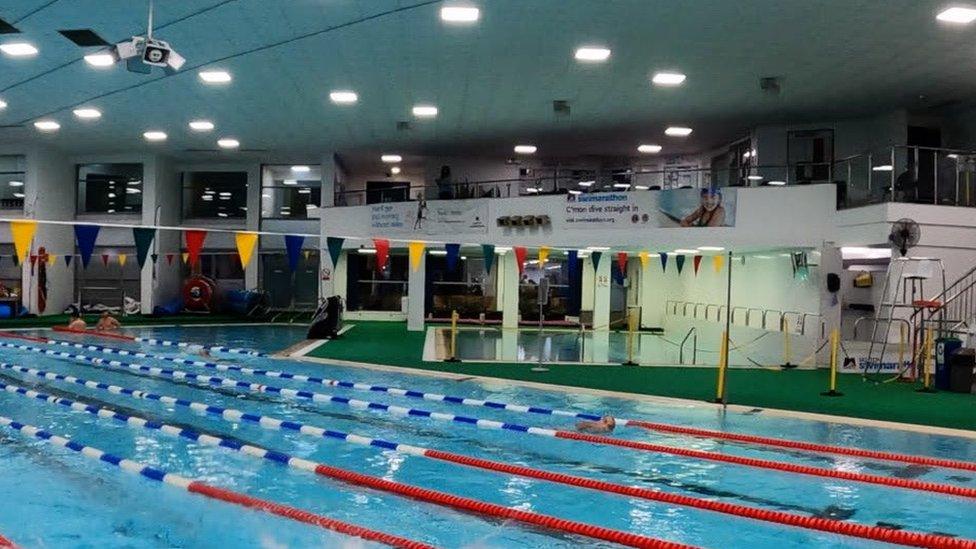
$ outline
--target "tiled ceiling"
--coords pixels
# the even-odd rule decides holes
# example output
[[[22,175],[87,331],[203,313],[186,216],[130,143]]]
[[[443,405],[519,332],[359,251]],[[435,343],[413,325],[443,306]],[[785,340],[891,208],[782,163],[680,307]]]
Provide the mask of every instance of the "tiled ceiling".
[[[638,142],[659,142],[669,152],[703,149],[735,137],[759,122],[835,118],[969,100],[976,92],[976,27],[949,27],[934,20],[944,2],[923,0],[467,0],[481,7],[481,20],[473,26],[447,26],[437,16],[443,2],[411,0],[203,0],[157,1],[157,37],[168,41],[188,60],[183,72],[172,76],[131,74],[119,67],[97,71],[81,61],[84,50],[57,32],[68,29],[90,29],[111,43],[145,31],[146,3],[138,0],[0,0],[0,17],[22,33],[0,35],[0,42],[24,39],[38,46],[40,55],[25,59],[0,56],[0,97],[10,105],[0,113],[0,126],[25,125],[26,129],[0,129],[0,139],[35,139],[75,154],[157,148],[175,156],[199,156],[188,150],[211,149],[219,136],[234,136],[246,148],[290,155],[393,150],[406,154],[508,154],[515,142],[534,142],[542,155],[630,155]],[[606,64],[580,65],[572,54],[582,44],[602,44],[614,50]],[[652,88],[648,76],[657,69],[677,69],[689,75],[685,84],[675,89]],[[224,68],[233,74],[233,83],[219,88],[201,84],[194,67]],[[360,103],[349,108],[330,104],[327,92],[340,88],[357,90]],[[30,123],[41,115],[57,118],[63,129],[52,135],[37,135]],[[410,106],[420,102],[438,105],[439,114],[435,120],[414,120]],[[214,120],[218,130],[204,135],[190,133],[185,124],[196,117]],[[696,131],[690,139],[666,138],[662,130],[669,124],[691,125]],[[103,118],[86,124],[70,114],[75,106],[96,106]],[[149,128],[166,130],[170,137],[164,144],[144,144],[140,134]],[[760,91],[760,77],[778,76],[782,89],[778,95]],[[568,100],[572,114],[554,115],[553,100]],[[397,130],[398,121],[410,121],[410,130]]]

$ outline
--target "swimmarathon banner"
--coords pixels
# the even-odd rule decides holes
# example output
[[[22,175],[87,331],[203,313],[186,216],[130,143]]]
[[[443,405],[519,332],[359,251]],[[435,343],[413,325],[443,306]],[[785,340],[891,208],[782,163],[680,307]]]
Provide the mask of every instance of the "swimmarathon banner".
[[[566,229],[623,229],[641,227],[659,228],[680,227],[734,227],[736,206],[736,188],[716,189],[700,189],[690,188],[640,192],[620,192],[567,194],[564,221]]]

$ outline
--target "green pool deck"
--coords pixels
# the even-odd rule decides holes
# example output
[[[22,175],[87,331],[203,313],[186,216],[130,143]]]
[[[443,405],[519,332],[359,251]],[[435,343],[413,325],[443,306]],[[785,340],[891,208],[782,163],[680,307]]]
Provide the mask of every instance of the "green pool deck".
[[[548,372],[533,372],[531,363],[423,362],[424,332],[408,332],[404,323],[355,321],[342,338],[328,342],[315,349],[307,356],[418,369],[622,392],[709,401],[715,398],[716,368],[606,366],[602,365],[550,365]],[[826,397],[819,394],[827,389],[828,374],[827,370],[787,370],[731,369],[727,375],[727,403],[764,408],[770,408],[970,430],[976,431],[976,395],[941,392],[930,394],[916,392],[917,385],[906,383],[876,384],[862,380],[861,375],[845,374],[839,376],[838,388],[845,396]]]

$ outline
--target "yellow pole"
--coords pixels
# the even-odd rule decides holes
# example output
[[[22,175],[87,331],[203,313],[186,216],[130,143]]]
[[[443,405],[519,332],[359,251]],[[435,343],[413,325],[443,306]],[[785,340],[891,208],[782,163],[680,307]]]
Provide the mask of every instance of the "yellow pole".
[[[726,403],[726,375],[727,365],[728,331],[723,331],[721,336],[719,362],[718,369],[718,374],[715,403]]]
[[[839,346],[840,338],[838,329],[834,328],[831,332],[830,341],[831,346],[830,351],[830,363],[829,386],[828,391],[822,392],[821,395],[834,397],[839,396],[843,396],[843,393],[837,391],[837,366],[839,355]]]
[[[904,323],[899,323],[899,333],[898,363],[898,367],[899,373],[904,365],[904,356],[906,349],[906,329]]]
[[[923,346],[924,354],[922,358],[923,380],[923,387],[916,392],[933,393],[937,391],[931,386],[931,374],[934,369],[934,359],[933,348],[934,344],[933,329],[930,327],[926,329],[925,337],[925,341]]]
[[[781,330],[783,334],[784,357],[784,361],[781,365],[781,368],[787,369],[794,368],[798,365],[791,363],[792,354],[791,345],[791,341],[788,320],[784,314],[781,318]]]
[[[453,310],[451,316],[450,350],[450,356],[444,361],[449,362],[461,362],[457,357],[457,323],[459,316],[456,310]]]
[[[628,314],[628,332],[627,336],[628,356],[628,360],[623,364],[626,365],[634,366],[638,364],[634,361],[634,346],[637,323],[636,310],[631,309]]]

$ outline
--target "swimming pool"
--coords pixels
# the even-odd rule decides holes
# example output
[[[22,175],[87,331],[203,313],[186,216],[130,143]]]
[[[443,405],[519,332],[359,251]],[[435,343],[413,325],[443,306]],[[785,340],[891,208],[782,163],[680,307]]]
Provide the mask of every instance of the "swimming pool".
[[[976,439],[732,411],[674,401],[610,397],[587,392],[548,391],[497,381],[458,379],[214,352],[215,361],[162,345],[37,331],[28,334],[61,341],[62,345],[0,337],[0,415],[173,474],[354,525],[439,547],[614,547],[614,543],[523,520],[526,514],[500,518],[405,496],[398,486],[411,485],[501,508],[584,523],[612,531],[652,538],[703,547],[881,546],[880,542],[690,506],[701,501],[758,510],[757,516],[816,517],[874,527],[870,532],[918,532],[952,536],[927,538],[931,543],[976,538],[976,470],[939,467],[686,435],[621,425],[607,439],[573,440],[551,436],[551,432],[572,427],[577,418],[546,413],[550,409],[599,414],[698,428],[976,462]],[[316,526],[187,492],[54,445],[7,425],[0,428],[0,494],[0,533],[23,547],[239,547],[382,546]],[[189,327],[127,330],[130,334],[176,341],[274,351],[303,338],[301,329],[284,327]],[[472,458],[575,478],[595,479],[626,494],[573,486],[517,471],[500,472]],[[142,429],[137,421],[88,413],[102,407],[173,427]],[[490,404],[439,399],[438,394],[539,407],[509,410]],[[280,452],[262,457],[233,450],[244,444]],[[848,479],[797,473],[811,469],[834,472]],[[350,389],[320,378],[369,384]],[[755,463],[787,464],[790,471],[759,467]],[[936,492],[946,486],[959,488],[960,496]],[[224,439],[222,448],[199,434]],[[417,391],[401,397],[391,387]],[[346,441],[341,433],[367,437]],[[287,374],[314,376],[308,382]],[[376,439],[406,446],[386,447]],[[480,429],[466,418],[483,420]]]

